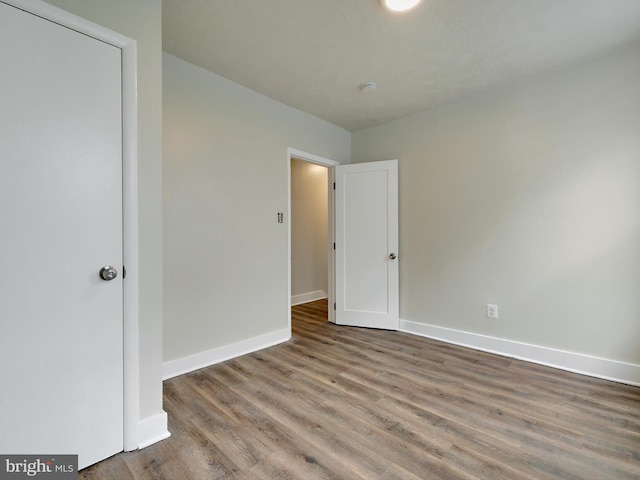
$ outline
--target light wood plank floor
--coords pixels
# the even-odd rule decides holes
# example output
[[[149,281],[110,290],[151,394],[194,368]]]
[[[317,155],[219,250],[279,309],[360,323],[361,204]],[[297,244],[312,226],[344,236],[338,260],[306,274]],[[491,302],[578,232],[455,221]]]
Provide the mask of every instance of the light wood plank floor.
[[[640,389],[462,348],[406,334],[335,326],[326,322],[326,300],[294,307],[292,341],[167,381],[164,386],[164,401],[173,437],[141,451],[121,454],[80,472],[80,478],[129,480],[236,479],[377,479],[640,479]]]

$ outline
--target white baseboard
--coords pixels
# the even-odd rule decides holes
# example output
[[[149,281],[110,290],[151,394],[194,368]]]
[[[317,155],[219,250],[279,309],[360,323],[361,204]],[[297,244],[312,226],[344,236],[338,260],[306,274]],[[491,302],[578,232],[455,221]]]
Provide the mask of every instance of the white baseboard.
[[[168,429],[168,418],[166,412],[163,411],[158,414],[140,421],[139,426],[139,449],[142,449],[167,438],[171,435]]]
[[[318,300],[322,299],[327,298],[326,292],[319,290],[302,294],[296,295],[291,296],[291,306],[307,303]]]
[[[291,337],[291,332],[289,328],[286,328],[255,337],[232,344],[223,346],[207,351],[186,357],[166,362],[163,365],[163,380],[187,373],[218,363],[243,355],[281,343],[288,341]]]
[[[636,386],[640,386],[640,365],[632,364],[544,347],[493,337],[404,320],[400,320],[400,331],[427,337],[445,342],[507,357],[514,358],[581,374]]]

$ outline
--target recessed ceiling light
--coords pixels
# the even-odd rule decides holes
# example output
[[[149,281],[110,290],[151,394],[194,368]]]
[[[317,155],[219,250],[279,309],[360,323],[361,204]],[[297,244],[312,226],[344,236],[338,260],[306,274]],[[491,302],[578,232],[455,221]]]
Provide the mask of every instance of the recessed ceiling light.
[[[416,6],[422,0],[380,0],[383,6],[389,10],[396,12],[400,12],[408,10]]]

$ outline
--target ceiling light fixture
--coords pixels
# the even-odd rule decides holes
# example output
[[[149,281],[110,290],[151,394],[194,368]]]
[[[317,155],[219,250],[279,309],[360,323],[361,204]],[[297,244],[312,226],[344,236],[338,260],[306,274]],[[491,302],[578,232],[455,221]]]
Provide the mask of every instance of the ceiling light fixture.
[[[422,0],[379,0],[386,9],[396,12],[401,12],[406,11],[416,6]]]
[[[361,85],[360,88],[363,93],[370,94],[375,92],[377,88],[377,84],[374,82],[366,82]]]

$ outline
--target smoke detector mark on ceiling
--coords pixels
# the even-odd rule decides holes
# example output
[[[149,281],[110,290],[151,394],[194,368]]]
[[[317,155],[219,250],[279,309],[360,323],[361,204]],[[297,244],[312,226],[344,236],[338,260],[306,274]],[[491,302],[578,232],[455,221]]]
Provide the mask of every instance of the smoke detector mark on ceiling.
[[[377,88],[377,84],[374,82],[364,82],[360,87],[361,91],[366,94],[371,94],[375,92]]]

